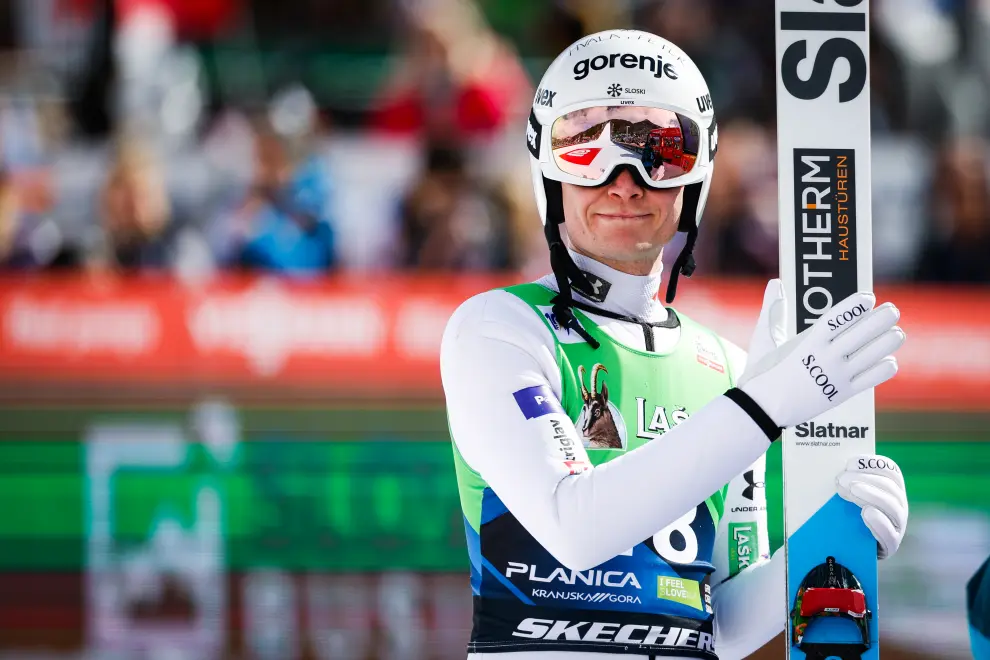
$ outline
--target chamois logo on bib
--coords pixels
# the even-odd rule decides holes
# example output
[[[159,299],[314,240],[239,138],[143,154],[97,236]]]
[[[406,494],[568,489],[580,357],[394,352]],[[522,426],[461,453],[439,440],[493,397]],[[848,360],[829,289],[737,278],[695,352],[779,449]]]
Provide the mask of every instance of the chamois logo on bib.
[[[585,447],[591,449],[626,449],[626,428],[620,412],[615,405],[610,402],[607,384],[602,380],[599,388],[599,375],[608,373],[604,364],[596,363],[592,367],[589,383],[590,389],[585,386],[586,372],[584,365],[578,366],[578,378],[580,383],[583,406],[575,425],[581,434]]]

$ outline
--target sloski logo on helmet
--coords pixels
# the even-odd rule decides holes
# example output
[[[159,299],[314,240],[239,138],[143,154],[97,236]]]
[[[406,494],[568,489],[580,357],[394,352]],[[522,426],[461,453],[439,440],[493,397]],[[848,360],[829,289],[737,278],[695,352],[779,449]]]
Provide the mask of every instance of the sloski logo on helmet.
[[[637,88],[623,87],[620,83],[615,83],[606,88],[606,93],[610,96],[617,97],[623,94],[637,94],[639,95],[646,94],[646,88]],[[622,101],[622,104],[633,104],[635,101]]]

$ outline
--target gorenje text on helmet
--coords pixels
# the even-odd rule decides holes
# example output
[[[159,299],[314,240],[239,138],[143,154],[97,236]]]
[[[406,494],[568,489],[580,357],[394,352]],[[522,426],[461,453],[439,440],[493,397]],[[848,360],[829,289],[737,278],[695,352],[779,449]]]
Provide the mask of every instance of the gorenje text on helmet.
[[[588,76],[590,71],[597,71],[607,68],[615,68],[617,64],[624,68],[631,69],[637,68],[643,71],[647,68],[654,73],[653,78],[661,78],[665,75],[672,80],[678,79],[679,75],[671,63],[664,63],[660,55],[653,57],[628,53],[612,53],[607,55],[598,55],[592,58],[585,58],[575,63],[573,70],[575,80],[582,80]]]

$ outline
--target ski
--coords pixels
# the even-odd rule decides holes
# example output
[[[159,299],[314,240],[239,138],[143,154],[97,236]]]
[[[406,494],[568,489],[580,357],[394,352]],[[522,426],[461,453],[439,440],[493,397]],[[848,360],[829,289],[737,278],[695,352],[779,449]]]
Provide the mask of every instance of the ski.
[[[833,305],[858,290],[872,290],[869,49],[869,0],[775,0],[780,247],[780,272],[789,308],[789,337],[807,327]],[[874,397],[871,389],[811,422],[785,431],[783,441],[784,523],[787,572],[787,658],[878,659],[877,544],[861,519],[859,507],[838,497],[835,479],[853,455],[875,453]]]

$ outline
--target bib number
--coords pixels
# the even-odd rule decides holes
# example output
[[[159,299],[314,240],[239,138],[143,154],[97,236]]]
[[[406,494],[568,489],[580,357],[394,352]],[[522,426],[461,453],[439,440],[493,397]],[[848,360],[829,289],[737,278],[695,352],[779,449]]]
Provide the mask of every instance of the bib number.
[[[669,563],[689,564],[698,559],[699,544],[696,532],[691,526],[697,515],[697,507],[676,520],[653,536],[653,544],[658,554]],[[673,546],[672,539],[675,532],[683,539],[683,548],[678,549]]]

